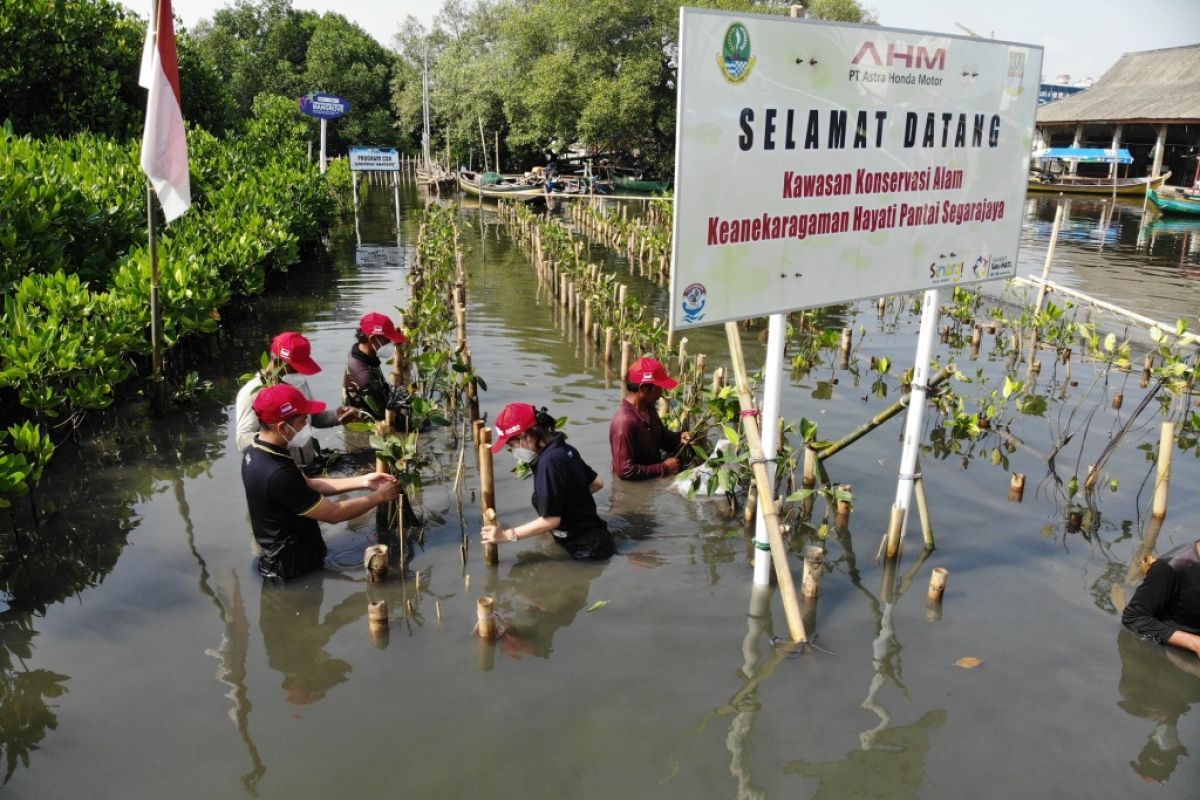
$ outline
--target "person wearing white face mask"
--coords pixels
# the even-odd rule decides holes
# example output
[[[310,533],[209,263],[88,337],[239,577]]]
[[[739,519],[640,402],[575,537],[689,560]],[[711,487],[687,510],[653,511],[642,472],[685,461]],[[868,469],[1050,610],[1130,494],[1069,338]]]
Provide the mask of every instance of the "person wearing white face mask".
[[[343,522],[354,518],[400,495],[402,488],[393,475],[375,472],[348,478],[309,478],[304,476],[289,454],[289,447],[305,443],[311,436],[311,417],[325,410],[325,404],[307,399],[297,388],[284,384],[263,388],[254,398],[253,409],[261,428],[242,458],[242,475],[254,538],[261,551],[256,569],[269,580],[286,581],[323,566],[327,551],[318,522]],[[356,490],[368,490],[368,495],[341,501],[330,500],[329,496]]]
[[[238,391],[235,408],[237,446],[242,453],[250,446],[260,426],[252,406],[255,397],[264,386],[276,383],[285,383],[298,389],[309,400],[314,399],[306,377],[318,373],[320,368],[311,356],[311,345],[303,335],[295,332],[284,332],[273,338],[270,349],[271,362],[267,370],[259,372]],[[359,417],[353,409],[343,406],[336,409],[329,409],[312,417],[312,427],[329,428]],[[315,448],[309,435],[306,441],[290,446],[291,455],[300,467],[312,465],[315,459]]]
[[[349,352],[343,383],[343,403],[367,413],[375,420],[383,420],[392,387],[384,375],[381,365],[380,351],[391,345],[398,346],[406,342],[406,337],[396,329],[393,323],[386,315],[372,312],[365,315],[361,318],[355,344]],[[397,371],[402,371],[397,351]]]
[[[572,558],[593,560],[609,558],[615,551],[614,540],[605,523],[598,515],[593,494],[603,488],[603,482],[585,462],[574,447],[566,443],[564,434],[556,432],[554,419],[545,409],[537,410],[531,404],[513,403],[506,406],[496,418],[496,438],[491,450],[497,452],[507,446],[517,460],[530,465],[534,480],[533,505],[539,517],[514,528],[502,529],[494,524],[481,527],[481,539],[486,544],[512,542],[550,532],[556,544],[564,548]]]

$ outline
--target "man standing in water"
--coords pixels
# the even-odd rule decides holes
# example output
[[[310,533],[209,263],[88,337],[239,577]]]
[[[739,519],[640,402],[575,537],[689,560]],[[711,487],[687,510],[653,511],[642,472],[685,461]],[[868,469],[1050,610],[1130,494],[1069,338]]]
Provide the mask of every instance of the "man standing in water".
[[[238,392],[235,409],[237,447],[244,452],[251,444],[259,429],[259,423],[253,409],[254,398],[264,385],[277,382],[290,385],[298,389],[310,401],[313,397],[306,377],[320,372],[320,366],[312,359],[310,343],[305,336],[295,332],[284,332],[273,338],[270,349],[271,359],[268,370],[257,372]],[[344,406],[335,410],[327,410],[313,417],[312,426],[318,428],[334,427],[358,416],[354,410]],[[314,463],[316,447],[310,441],[302,448],[294,448],[290,453],[299,466],[305,467]]]
[[[691,442],[691,435],[687,432],[679,433],[668,430],[659,417],[656,406],[664,391],[676,388],[678,383],[668,375],[663,364],[655,359],[646,357],[633,363],[625,377],[628,394],[612,419],[609,435],[612,453],[613,471],[621,478],[627,480],[641,480],[679,473],[681,462],[674,454],[680,446]],[[663,452],[671,454],[664,458]]]
[[[325,403],[309,400],[295,387],[281,384],[260,390],[252,406],[260,422],[260,431],[242,458],[242,474],[254,537],[261,550],[257,571],[265,578],[286,582],[306,572],[321,568],[327,551],[318,522],[336,523],[349,520],[397,497],[403,488],[392,475],[372,473],[350,478],[306,478],[289,455],[288,449],[303,446],[311,437],[310,416],[324,411]],[[327,497],[357,490],[368,490],[371,494],[338,502]]]
[[[1143,638],[1187,650],[1200,655],[1200,539],[1191,547],[1173,558],[1154,561],[1123,613],[1122,621],[1125,626]]]

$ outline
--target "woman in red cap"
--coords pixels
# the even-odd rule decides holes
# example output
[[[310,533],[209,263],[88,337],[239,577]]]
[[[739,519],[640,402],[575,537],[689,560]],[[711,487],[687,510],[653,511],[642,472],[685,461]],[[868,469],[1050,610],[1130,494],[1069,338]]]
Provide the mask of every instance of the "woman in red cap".
[[[343,384],[343,395],[346,405],[368,412],[375,420],[382,420],[391,394],[391,385],[383,374],[379,353],[386,346],[403,344],[407,338],[396,329],[393,323],[386,315],[372,312],[362,316],[356,336],[356,344],[350,349]],[[397,371],[402,369],[397,352]]]
[[[484,544],[511,542],[552,532],[554,541],[576,559],[607,559],[615,549],[612,535],[597,512],[593,494],[603,488],[603,482],[585,462],[574,447],[566,443],[564,434],[556,432],[554,418],[543,409],[539,410],[527,403],[513,403],[506,406],[496,418],[496,439],[491,449],[496,452],[507,446],[517,460],[529,464],[535,481],[532,503],[539,517],[514,528],[502,529],[494,525],[484,525],[480,531]]]

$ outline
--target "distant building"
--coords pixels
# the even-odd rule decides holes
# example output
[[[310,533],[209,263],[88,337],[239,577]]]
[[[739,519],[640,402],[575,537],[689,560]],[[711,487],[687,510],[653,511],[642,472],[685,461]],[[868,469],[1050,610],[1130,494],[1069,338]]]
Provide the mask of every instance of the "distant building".
[[[1195,177],[1200,146],[1200,44],[1125,54],[1089,88],[1038,107],[1034,150],[1044,147],[1071,147],[1128,148],[1135,161],[1127,170],[1130,175],[1159,174],[1169,169],[1173,174],[1171,184],[1191,185]],[[1107,171],[1113,167],[1101,165],[1094,169]]]
[[[1070,75],[1063,74],[1056,77],[1053,83],[1042,82],[1039,87],[1038,106],[1061,99],[1085,90],[1094,82],[1090,78],[1080,82],[1072,82]]]

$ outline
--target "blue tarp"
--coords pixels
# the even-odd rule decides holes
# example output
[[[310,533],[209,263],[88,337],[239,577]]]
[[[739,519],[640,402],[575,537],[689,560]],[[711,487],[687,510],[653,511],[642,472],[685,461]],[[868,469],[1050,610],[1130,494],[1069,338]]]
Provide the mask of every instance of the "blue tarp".
[[[1083,163],[1111,163],[1115,160],[1119,163],[1128,164],[1133,162],[1133,158],[1127,149],[1118,149],[1114,158],[1112,149],[1100,148],[1079,148],[1062,147],[1058,148],[1047,148],[1033,154],[1036,159],[1054,159],[1076,161]]]

